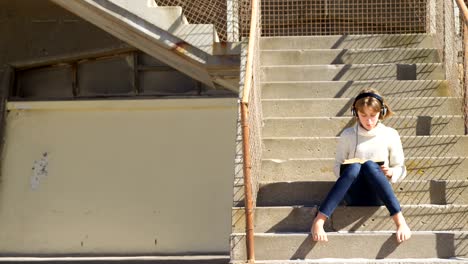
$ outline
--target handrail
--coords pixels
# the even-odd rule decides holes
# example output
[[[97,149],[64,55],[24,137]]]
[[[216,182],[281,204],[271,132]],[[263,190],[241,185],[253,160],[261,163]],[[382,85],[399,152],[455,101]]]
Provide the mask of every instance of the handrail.
[[[464,22],[461,26],[461,29],[463,38],[462,42],[464,43],[463,48],[463,76],[463,81],[464,79],[462,90],[463,88],[464,99],[463,97],[464,104],[465,134],[468,134],[468,77],[468,68],[467,70],[468,64],[468,8],[466,4],[463,0],[456,0],[460,13],[463,18]]]
[[[253,214],[253,208],[251,170],[252,166],[251,165],[249,137],[248,114],[248,108],[250,92],[253,76],[253,56],[257,39],[258,3],[259,0],[251,0],[251,14],[248,51],[247,56],[245,76],[244,79],[243,94],[241,102],[241,121],[243,145],[243,170],[245,199],[244,197],[245,204],[246,226],[246,241],[247,259],[249,263],[255,262],[254,245]]]
[[[460,10],[463,15],[464,19],[463,19],[465,22],[465,24],[468,24],[468,8],[464,1],[462,0],[456,0],[456,2]]]
[[[242,103],[248,104],[251,84],[252,79],[253,75],[252,73],[253,63],[253,59],[252,54],[254,53],[255,45],[255,41],[257,36],[258,6],[258,0],[251,0],[251,5],[252,9],[251,20],[249,35],[249,41],[247,58],[246,67],[245,80],[244,84],[243,89]]]

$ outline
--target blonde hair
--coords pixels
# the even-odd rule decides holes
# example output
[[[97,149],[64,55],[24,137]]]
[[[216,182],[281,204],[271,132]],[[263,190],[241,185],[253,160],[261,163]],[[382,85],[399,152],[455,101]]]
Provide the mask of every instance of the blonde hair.
[[[382,104],[385,106],[387,110],[385,115],[380,114],[379,119],[381,120],[385,119],[393,115],[394,113],[390,108],[385,100],[376,89],[370,88],[366,88],[362,90],[361,90],[358,95],[365,93],[372,93],[377,95],[381,97],[383,101],[382,103],[377,99],[378,98],[370,97],[370,96],[362,98],[354,102],[354,109],[356,113],[361,110],[365,107],[369,107],[373,109],[377,112],[381,113],[382,108]]]

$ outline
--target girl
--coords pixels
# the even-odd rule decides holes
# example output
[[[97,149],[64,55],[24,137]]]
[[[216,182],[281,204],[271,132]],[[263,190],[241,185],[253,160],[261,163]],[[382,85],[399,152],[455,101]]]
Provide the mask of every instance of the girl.
[[[355,126],[345,129],[341,135],[337,147],[334,171],[338,179],[320,206],[319,211],[313,222],[311,229],[313,241],[328,241],[326,233],[323,226],[340,202],[344,199],[347,205],[362,206],[379,206],[384,204],[388,210],[396,226],[396,238],[399,243],[411,238],[411,232],[402,214],[399,202],[394,193],[390,183],[400,181],[406,176],[406,169],[404,165],[404,155],[400,138],[397,131],[384,125],[379,121],[391,116],[393,113],[379,93],[373,89],[363,89],[355,99],[351,110],[357,121]],[[359,158],[367,161],[363,163],[352,163],[340,171],[341,165],[346,159]],[[381,166],[371,160],[380,160],[385,162]]]

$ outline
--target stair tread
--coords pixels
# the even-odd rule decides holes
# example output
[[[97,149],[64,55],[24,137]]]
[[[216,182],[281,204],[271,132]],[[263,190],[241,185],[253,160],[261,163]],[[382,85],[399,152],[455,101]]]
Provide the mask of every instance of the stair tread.
[[[388,264],[417,263],[429,264],[456,263],[468,263],[468,259],[464,258],[453,258],[449,259],[435,258],[429,258],[417,259],[413,258],[397,259],[375,259],[353,258],[325,258],[313,260],[311,259],[299,260],[256,260],[255,263],[268,264],[314,264],[318,263],[339,264],[347,264],[345,263],[354,264],[374,264],[383,263]],[[236,262],[231,262],[234,264],[238,263]],[[238,262],[244,264],[246,262]]]
[[[340,68],[348,66],[364,68],[364,67],[391,66],[395,66],[396,68],[396,63],[369,63],[365,64],[326,64],[304,65],[275,65],[261,66],[262,70],[264,68],[308,68],[316,67],[331,68]],[[430,65],[441,66],[444,64],[437,62],[433,62],[431,63],[399,63],[397,64],[404,65],[417,65],[415,66],[424,65]]]

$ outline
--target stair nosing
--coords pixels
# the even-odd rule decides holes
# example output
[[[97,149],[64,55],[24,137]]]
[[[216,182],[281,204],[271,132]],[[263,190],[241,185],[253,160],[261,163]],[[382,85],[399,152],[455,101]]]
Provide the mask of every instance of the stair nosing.
[[[369,50],[376,51],[400,50],[408,50],[412,51],[421,50],[432,50],[436,51],[439,49],[435,48],[340,48],[334,49],[330,48],[308,49],[299,48],[295,49],[288,48],[290,49],[260,49],[260,51],[274,52],[293,51],[331,51],[329,50],[336,51],[344,51],[342,50],[351,51],[361,51],[361,50],[365,51]]]
[[[265,102],[274,101],[314,101],[321,100],[319,101],[328,100],[339,100],[341,101],[353,99],[352,97],[343,97],[339,98],[331,97],[315,97],[313,98],[281,98],[265,99],[261,99],[261,101],[267,101]],[[420,100],[418,99],[424,100],[445,99],[462,99],[462,97],[450,96],[427,97],[400,97],[386,96],[387,99],[391,98],[395,98],[409,100]]]
[[[398,64],[399,65],[430,65],[441,66],[444,64],[439,62],[440,63],[378,63],[372,64],[374,63],[358,64],[318,64],[298,65],[274,65],[260,66],[260,68],[277,68],[281,67],[286,68],[297,68],[314,67],[321,66],[319,67],[330,66],[336,67],[351,66],[365,67],[370,66],[394,66]]]
[[[347,120],[352,118],[352,116],[335,116],[327,117],[329,116],[317,117],[308,117],[310,116],[302,117],[301,116],[295,117],[296,116],[291,117],[271,116],[267,116],[269,117],[265,117],[261,120]],[[463,115],[430,115],[430,117],[437,118],[463,118]],[[392,116],[392,119],[416,119],[420,116],[416,115],[407,116],[409,115],[405,116]]]
[[[266,139],[267,140],[274,140],[278,139],[285,140],[295,140],[314,139],[337,139],[340,137],[338,136],[325,136],[319,137],[321,136],[299,137],[293,137],[287,136],[289,137],[262,137],[262,140]],[[423,135],[419,136],[400,136],[400,138],[446,138],[463,137],[467,137],[468,139],[468,135]]]
[[[388,235],[395,234],[395,231],[336,231],[332,232],[327,232],[328,235],[336,236],[339,235]],[[273,237],[301,236],[310,235],[310,232],[287,232],[265,233],[258,233],[254,232],[254,236]],[[443,234],[468,234],[468,230],[464,231],[412,231],[412,235],[422,235]],[[240,235],[245,235],[245,233],[231,233],[231,236]]]
[[[280,160],[289,161],[333,161],[336,159],[334,158],[294,158],[282,159],[268,158],[264,158],[260,160],[262,161],[266,161],[273,162]],[[419,156],[415,157],[410,157],[405,159],[409,160],[408,159],[414,160],[423,159],[442,159],[440,160],[447,159],[453,159],[468,158],[468,156],[450,156],[446,157],[434,156]],[[278,163],[282,163],[284,162],[280,162]]]
[[[309,80],[287,81],[262,81],[259,83],[264,84],[282,84],[291,83],[296,84],[296,83],[300,84],[305,83],[350,83],[348,82],[357,83],[378,83],[387,82],[391,83],[398,82],[405,82],[409,83],[414,82],[449,82],[446,80],[392,80],[385,79],[381,80],[339,80],[335,81],[327,80]]]

